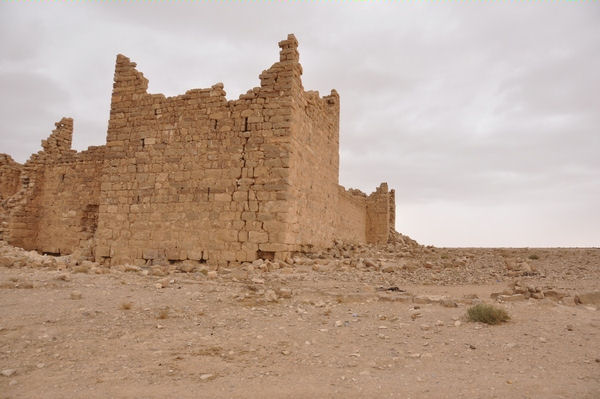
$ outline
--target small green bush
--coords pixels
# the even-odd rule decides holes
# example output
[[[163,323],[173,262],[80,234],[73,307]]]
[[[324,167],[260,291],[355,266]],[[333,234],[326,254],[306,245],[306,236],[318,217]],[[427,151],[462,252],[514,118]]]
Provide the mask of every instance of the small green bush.
[[[538,258],[540,257],[536,254],[533,254],[529,256],[529,259],[534,260],[540,259]]]
[[[493,325],[508,321],[510,318],[507,312],[503,309],[487,304],[478,304],[473,306],[467,310],[467,317],[469,321],[480,322]]]

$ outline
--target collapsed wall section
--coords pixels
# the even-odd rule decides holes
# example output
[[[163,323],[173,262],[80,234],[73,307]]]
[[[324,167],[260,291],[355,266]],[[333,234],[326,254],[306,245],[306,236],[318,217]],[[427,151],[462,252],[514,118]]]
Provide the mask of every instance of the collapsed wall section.
[[[98,204],[100,168],[103,163],[103,147],[98,147],[79,153],[71,149],[73,122],[72,118],[64,118],[55,124],[56,128],[48,138],[42,141],[42,150],[31,156],[21,169],[18,189],[5,203],[7,226],[4,238],[13,245],[55,254],[68,254],[82,247],[83,243],[94,235],[93,223],[94,211]]]
[[[6,154],[0,154],[0,203],[12,196],[18,191],[20,184],[20,176],[22,169],[22,165],[14,161],[13,158]]]
[[[395,194],[394,190],[389,191],[387,183],[382,183],[375,191],[367,197],[366,206],[367,217],[366,232],[366,240],[370,243],[384,243],[388,241],[390,230],[394,230],[395,218]]]
[[[46,165],[42,184],[39,195],[40,208],[38,233],[36,246],[38,250],[46,253],[69,254],[76,250],[89,247],[87,241],[93,238],[96,230],[98,214],[98,205],[100,186],[100,175],[104,161],[104,147],[91,147],[87,150],[77,153],[75,151],[65,154],[54,162]]]
[[[5,231],[8,227],[7,217],[8,217],[7,205],[8,199],[14,195],[18,190],[20,186],[20,177],[23,167],[22,165],[16,162],[8,154],[0,154],[0,239],[4,239]]]

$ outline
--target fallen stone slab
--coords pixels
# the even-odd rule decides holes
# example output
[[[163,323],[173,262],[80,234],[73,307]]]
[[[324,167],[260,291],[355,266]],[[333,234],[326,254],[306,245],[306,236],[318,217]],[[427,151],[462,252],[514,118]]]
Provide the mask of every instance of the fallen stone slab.
[[[413,303],[418,304],[433,304],[431,303],[439,304],[450,299],[446,296],[440,295],[418,295],[420,296],[415,296],[413,299]]]
[[[388,292],[382,292],[377,295],[377,299],[380,301],[387,302],[399,302],[403,303],[408,302],[412,302],[413,300],[413,296],[406,294],[400,294]]]
[[[497,300],[501,302],[512,302],[523,301],[527,299],[524,294],[515,294],[513,295],[499,295],[497,296]]]
[[[574,299],[576,304],[589,305],[600,305],[600,291],[590,291],[592,292],[580,293],[582,294],[577,294]]]

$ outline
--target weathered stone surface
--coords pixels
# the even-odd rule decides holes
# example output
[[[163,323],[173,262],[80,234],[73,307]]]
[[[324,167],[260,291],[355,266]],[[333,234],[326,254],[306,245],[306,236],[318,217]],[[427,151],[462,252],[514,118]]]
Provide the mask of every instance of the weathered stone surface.
[[[503,302],[509,302],[522,301],[526,299],[526,297],[522,294],[516,294],[512,295],[500,295],[496,298],[500,301]]]
[[[175,97],[147,93],[148,81],[128,57],[117,55],[106,144],[80,152],[72,151],[73,119],[63,118],[42,145],[43,149],[21,166],[6,155],[0,155],[0,197],[7,200],[0,223],[7,226],[0,234],[7,242],[23,248],[61,255],[79,252],[105,265],[131,264],[136,266],[177,265],[180,271],[195,270],[187,260],[221,267],[258,259],[285,260],[295,251],[332,247],[335,239],[358,243],[387,243],[395,222],[395,194],[384,182],[371,195],[339,186],[339,97],[335,89],[325,96],[303,89],[297,39],[290,34],[280,44],[280,60],[260,74],[260,85],[235,100],[227,100],[222,82],[205,89],[194,89]],[[393,272],[396,268],[389,266],[384,271]]]
[[[600,291],[593,291],[591,292],[581,293],[575,296],[575,303],[579,304],[588,305],[600,305]]]

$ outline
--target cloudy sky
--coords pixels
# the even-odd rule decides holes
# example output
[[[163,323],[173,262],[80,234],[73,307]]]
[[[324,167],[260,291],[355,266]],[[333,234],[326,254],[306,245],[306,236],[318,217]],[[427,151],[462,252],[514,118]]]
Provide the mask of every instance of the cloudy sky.
[[[173,95],[223,82],[230,100],[259,84],[258,74],[278,60],[277,42],[293,32],[299,40],[304,88],[327,94],[334,87],[341,95],[340,184],[370,192],[383,180],[397,191],[397,229],[422,243],[440,246],[600,246],[600,4],[596,2],[288,2],[223,2],[77,3],[73,4],[1,2],[0,11],[0,149],[23,163],[64,115],[75,119],[74,147],[78,150],[105,142],[115,57],[118,52],[130,57],[149,80],[149,92]]]

